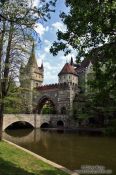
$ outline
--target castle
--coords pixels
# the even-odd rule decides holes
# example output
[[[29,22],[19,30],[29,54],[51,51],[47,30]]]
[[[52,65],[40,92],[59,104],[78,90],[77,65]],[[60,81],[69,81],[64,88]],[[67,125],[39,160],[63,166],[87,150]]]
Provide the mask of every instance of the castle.
[[[60,81],[56,84],[42,85],[44,76],[44,70],[43,63],[39,68],[35,57],[34,46],[33,44],[31,55],[26,66],[25,67],[21,66],[20,71],[20,83],[23,88],[27,89],[27,91],[25,91],[23,95],[24,95],[27,101],[28,106],[28,110],[29,114],[31,112],[42,113],[43,106],[49,104],[53,107],[52,113],[63,114],[71,114],[74,99],[78,96],[78,94],[82,92],[82,91],[85,92],[87,88],[85,87],[86,85],[86,80],[88,75],[91,71],[91,62],[85,59],[80,65],[75,64],[73,63],[73,59],[72,57],[70,63],[66,63],[61,70],[58,75]]]

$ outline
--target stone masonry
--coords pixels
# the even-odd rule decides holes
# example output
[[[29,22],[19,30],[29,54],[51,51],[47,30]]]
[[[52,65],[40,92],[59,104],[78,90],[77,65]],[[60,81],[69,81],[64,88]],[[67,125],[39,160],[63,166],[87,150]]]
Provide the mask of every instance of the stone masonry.
[[[22,121],[20,122],[26,122],[33,126],[35,128],[39,128],[43,125],[42,124],[46,123],[51,127],[57,127],[57,123],[60,121],[62,122],[64,127],[66,128],[69,127],[69,119],[68,115],[51,115],[53,114],[48,115],[34,114],[5,114],[4,119],[3,126],[3,130],[4,130],[9,126],[16,122]]]

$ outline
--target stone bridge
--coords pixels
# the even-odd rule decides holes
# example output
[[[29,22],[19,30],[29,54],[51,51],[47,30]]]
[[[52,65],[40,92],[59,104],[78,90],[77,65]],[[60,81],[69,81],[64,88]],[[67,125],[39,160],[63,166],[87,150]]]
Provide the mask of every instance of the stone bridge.
[[[20,122],[20,121],[29,123],[31,125],[35,128],[40,128],[43,124],[47,124],[47,125],[52,127],[56,127],[61,124],[62,126],[66,128],[69,127],[69,119],[68,115],[51,115],[53,114],[48,115],[36,114],[6,114],[4,115],[3,126],[3,130],[4,130],[9,126],[16,122]]]

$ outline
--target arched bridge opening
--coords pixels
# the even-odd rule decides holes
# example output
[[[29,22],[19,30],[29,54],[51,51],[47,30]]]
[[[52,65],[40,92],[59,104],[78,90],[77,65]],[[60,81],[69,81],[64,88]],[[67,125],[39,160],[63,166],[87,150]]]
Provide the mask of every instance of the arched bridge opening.
[[[62,128],[64,127],[64,122],[62,120],[58,120],[60,121],[57,121],[57,127]]]
[[[56,114],[57,112],[56,106],[55,105],[53,101],[48,97],[45,96],[43,97],[39,100],[37,108],[38,114]]]
[[[9,130],[18,129],[24,129],[28,128],[29,129],[33,129],[34,127],[29,123],[25,121],[18,121],[16,122],[15,122],[9,125],[5,130]]]
[[[39,127],[42,128],[49,128],[50,124],[49,126],[49,123],[46,122],[44,123]]]

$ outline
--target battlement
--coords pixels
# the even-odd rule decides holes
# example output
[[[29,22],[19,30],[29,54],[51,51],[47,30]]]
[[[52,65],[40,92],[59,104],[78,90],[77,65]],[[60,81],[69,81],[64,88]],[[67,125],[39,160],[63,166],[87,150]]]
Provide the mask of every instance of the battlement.
[[[66,83],[54,83],[56,84],[51,84],[40,86],[39,85],[36,89],[39,91],[50,90],[54,90],[55,88],[55,90],[58,89],[64,88],[68,88],[70,86]]]

